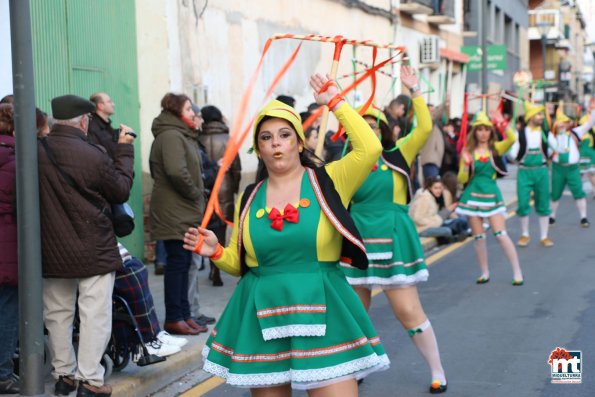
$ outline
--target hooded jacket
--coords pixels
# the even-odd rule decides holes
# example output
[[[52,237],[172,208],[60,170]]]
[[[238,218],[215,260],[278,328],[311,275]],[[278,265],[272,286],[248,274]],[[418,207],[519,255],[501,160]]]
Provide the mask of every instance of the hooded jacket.
[[[149,217],[149,225],[152,238],[158,240],[182,240],[187,229],[191,226],[195,227],[201,222],[205,208],[205,196],[201,171],[201,162],[197,137],[197,132],[191,129],[178,117],[167,111],[163,111],[153,120],[152,131],[155,139],[152,145],[149,161],[151,175],[154,181],[151,198],[151,203]]]

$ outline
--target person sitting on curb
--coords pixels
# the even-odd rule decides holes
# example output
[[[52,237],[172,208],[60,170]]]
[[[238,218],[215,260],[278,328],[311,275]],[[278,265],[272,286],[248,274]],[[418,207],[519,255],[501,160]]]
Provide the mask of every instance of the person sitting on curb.
[[[454,212],[457,206],[457,202],[454,202],[450,192],[444,186],[440,177],[429,177],[424,182],[424,188],[419,190],[415,195],[410,206],[409,215],[414,222],[419,233],[420,237],[436,237],[439,244],[443,244],[463,240],[467,237],[468,222],[464,216],[459,216]]]

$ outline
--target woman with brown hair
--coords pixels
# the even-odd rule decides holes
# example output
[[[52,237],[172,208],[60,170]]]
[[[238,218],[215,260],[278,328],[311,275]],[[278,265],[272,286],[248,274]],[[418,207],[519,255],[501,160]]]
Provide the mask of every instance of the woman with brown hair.
[[[367,263],[363,243],[346,208],[353,194],[366,178],[381,150],[380,144],[364,120],[344,101],[335,83],[316,73],[309,79],[319,105],[327,105],[347,131],[354,148],[348,155],[323,167],[316,167],[307,149],[301,119],[295,109],[275,99],[261,110],[255,121],[253,148],[265,166],[264,179],[248,187],[238,201],[234,216],[234,228],[228,248],[223,248],[212,231],[201,228],[188,230],[185,239],[185,249],[196,249],[199,233],[205,237],[199,253],[210,258],[224,271],[241,278],[227,306],[203,350],[204,370],[225,379],[231,385],[250,388],[253,396],[291,396],[291,388],[308,390],[309,396],[358,396],[357,380],[372,372],[387,368],[389,362],[375,330],[357,296],[347,282],[339,266],[339,257],[350,257],[353,266],[366,267]]]
[[[149,223],[152,239],[163,240],[167,254],[167,264],[165,268],[164,291],[166,314],[164,329],[173,334],[195,334],[208,331],[207,327],[197,324],[191,317],[188,296],[188,278],[189,268],[192,262],[192,253],[183,249],[183,239],[185,231],[191,226],[200,223],[205,207],[205,201],[197,134],[193,118],[194,114],[190,99],[185,95],[181,94],[167,93],[161,101],[162,112],[153,120],[152,131],[155,139],[152,145],[149,161],[151,175],[154,180],[149,217]]]
[[[514,133],[509,127],[506,131],[506,139],[498,142],[496,136],[496,131],[492,123],[484,112],[480,112],[472,126],[466,145],[462,152],[458,177],[460,182],[466,185],[455,213],[468,216],[474,240],[481,273],[480,277],[476,280],[477,285],[487,283],[490,279],[488,263],[487,249],[484,232],[483,219],[488,218],[493,233],[511,264],[513,272],[513,285],[518,286],[523,284],[523,277],[515,247],[506,231],[505,220],[506,207],[500,190],[496,183],[496,177],[506,175],[506,173],[501,157],[512,145],[516,139]]]

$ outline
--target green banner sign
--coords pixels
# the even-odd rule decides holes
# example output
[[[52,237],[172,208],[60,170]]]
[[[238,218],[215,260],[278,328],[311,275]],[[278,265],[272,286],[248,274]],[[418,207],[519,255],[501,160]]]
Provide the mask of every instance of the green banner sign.
[[[507,49],[505,45],[489,45],[487,48],[487,70],[505,70],[507,66]],[[467,65],[469,72],[476,72],[482,70],[482,61],[481,46],[461,46],[461,51],[469,56],[469,61]]]

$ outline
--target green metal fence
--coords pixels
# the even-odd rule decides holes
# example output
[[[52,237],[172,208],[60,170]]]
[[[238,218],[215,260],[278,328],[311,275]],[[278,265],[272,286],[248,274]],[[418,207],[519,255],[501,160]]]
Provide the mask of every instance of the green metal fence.
[[[113,118],[114,125],[124,123],[136,130],[140,130],[136,43],[135,0],[32,0],[32,30],[34,57],[34,69],[36,89],[36,100],[38,107],[51,114],[50,102],[53,97],[65,94],[73,94],[88,98],[93,93],[99,91],[107,92],[116,104],[116,113]],[[135,147],[135,179],[129,202],[136,215],[136,227],[133,234],[120,240],[133,255],[144,259],[144,247],[142,191],[142,171],[139,133]]]

